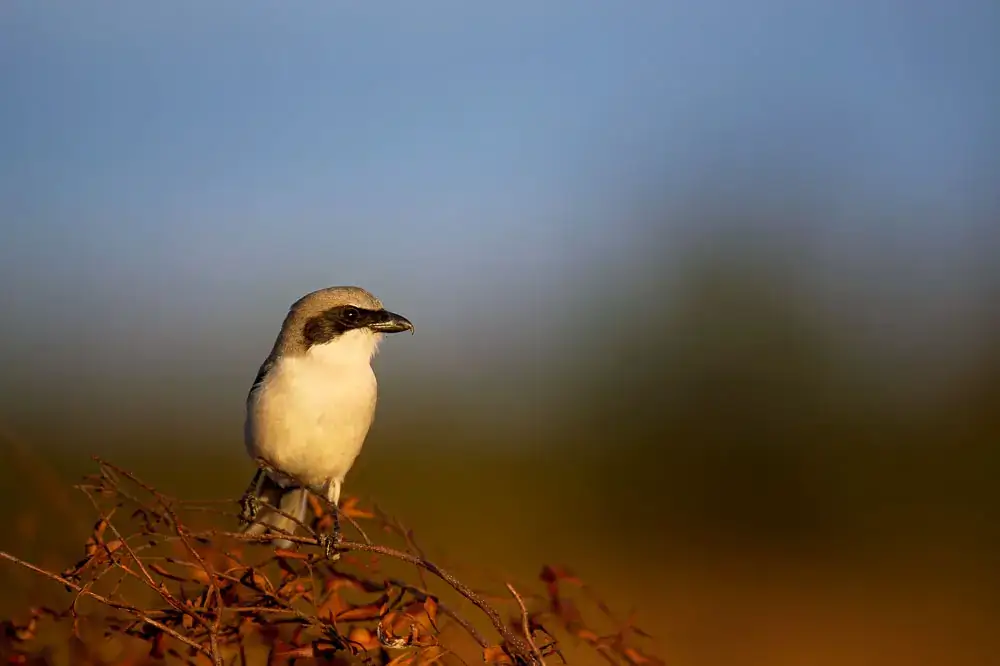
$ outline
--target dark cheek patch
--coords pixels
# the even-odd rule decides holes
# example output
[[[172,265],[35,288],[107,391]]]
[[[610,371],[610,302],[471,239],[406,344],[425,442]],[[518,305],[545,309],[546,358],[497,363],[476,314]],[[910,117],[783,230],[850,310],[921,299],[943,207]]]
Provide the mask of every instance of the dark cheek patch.
[[[347,306],[332,308],[309,319],[303,329],[303,338],[307,348],[315,345],[324,344],[350,330],[367,327],[371,322],[378,320],[378,312],[361,308],[354,308],[359,311],[359,316],[353,321],[349,321],[344,315]]]
[[[303,336],[307,347],[315,345],[323,344],[342,334],[345,331],[339,326],[337,321],[332,321],[323,315],[319,315],[308,320],[305,325],[303,331]]]

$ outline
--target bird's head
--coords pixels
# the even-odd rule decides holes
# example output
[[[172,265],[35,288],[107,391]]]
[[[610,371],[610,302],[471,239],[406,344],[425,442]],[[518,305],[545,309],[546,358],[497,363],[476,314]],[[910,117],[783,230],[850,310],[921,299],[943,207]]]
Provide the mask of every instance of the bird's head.
[[[364,289],[352,286],[340,286],[321,289],[305,295],[292,305],[282,328],[281,336],[284,340],[285,351],[307,353],[315,348],[322,347],[340,353],[347,353],[349,349],[356,349],[358,354],[366,354],[369,358],[374,355],[384,334],[415,330],[412,323],[405,317],[385,309],[379,299]]]

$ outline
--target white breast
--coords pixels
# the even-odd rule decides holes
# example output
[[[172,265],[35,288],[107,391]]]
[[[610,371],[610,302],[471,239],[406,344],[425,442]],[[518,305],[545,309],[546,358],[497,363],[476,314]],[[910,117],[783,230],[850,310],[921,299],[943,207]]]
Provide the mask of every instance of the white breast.
[[[279,359],[248,403],[246,430],[246,445],[251,457],[262,456],[279,469],[294,475],[311,484],[321,485],[330,479],[342,480],[353,464],[362,447],[373,419],[377,400],[377,382],[370,363],[380,337],[367,331],[352,331],[329,343],[311,348],[304,356]]]

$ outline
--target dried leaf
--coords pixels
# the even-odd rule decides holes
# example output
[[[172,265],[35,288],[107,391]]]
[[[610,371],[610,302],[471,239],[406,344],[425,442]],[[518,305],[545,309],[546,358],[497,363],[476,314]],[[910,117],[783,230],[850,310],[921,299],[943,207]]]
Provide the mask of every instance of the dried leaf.
[[[501,646],[491,646],[484,649],[483,654],[483,661],[492,664],[514,664],[513,660]]]
[[[102,517],[95,524],[93,530],[93,536],[95,540],[100,544],[103,540],[103,535],[107,528],[109,524],[108,520]]]
[[[208,574],[204,568],[199,567],[191,570],[191,579],[199,583],[203,584],[207,584],[210,582],[210,578]]]
[[[351,607],[342,597],[338,592],[331,592],[317,608],[317,615],[328,618],[332,621],[336,619],[339,614],[347,610]]]
[[[273,656],[277,658],[285,659],[289,660],[294,659],[307,659],[315,656],[315,649],[312,644],[298,647],[291,647],[281,650],[276,650]]]
[[[64,575],[71,582],[88,587],[104,576],[99,592],[125,611],[89,611],[102,604],[78,594],[68,612],[32,612],[30,623],[3,622],[0,651],[10,663],[40,664],[47,658],[33,653],[37,636],[48,632],[38,624],[47,616],[70,637],[70,663],[84,666],[113,663],[123,666],[145,666],[166,661],[211,666],[205,654],[211,636],[194,612],[201,614],[215,629],[213,636],[229,662],[245,663],[248,646],[263,645],[269,664],[285,666],[292,659],[340,663],[348,651],[369,666],[389,661],[393,666],[427,666],[461,659],[439,641],[439,599],[419,591],[427,584],[396,580],[393,565],[400,555],[387,549],[378,553],[345,554],[336,567],[315,561],[315,555],[289,550],[275,550],[272,544],[242,544],[228,533],[231,527],[185,525],[192,514],[214,509],[164,497],[128,473],[109,466],[99,488],[88,488],[107,508],[114,504],[133,518],[119,526],[126,541],[106,540],[113,530],[109,514],[94,524],[86,546],[88,556]],[[544,656],[559,654],[554,638],[541,627],[538,619],[557,620],[566,632],[584,639],[584,646],[614,666],[662,666],[664,662],[630,645],[630,640],[648,635],[633,625],[633,617],[620,623],[579,579],[562,566],[546,566],[539,575],[546,588],[550,611],[526,617],[529,631]],[[405,538],[410,551],[420,554],[411,531],[376,510],[360,509],[358,498],[347,497],[340,506],[343,517],[368,519]],[[148,590],[137,591],[142,598],[131,599],[136,581],[127,575],[135,563],[120,560],[127,544],[133,545],[156,580],[155,589],[163,598],[145,602]],[[583,624],[583,612],[597,609],[609,616],[618,632],[600,636]],[[490,646],[482,652],[484,663],[512,666],[517,661],[504,646]],[[139,606],[157,622],[199,644],[192,647],[140,618]],[[332,522],[333,515],[310,495],[314,510],[313,529],[319,523]],[[563,598],[564,582],[580,588],[582,593]],[[513,630],[520,636],[524,618],[514,617]],[[498,609],[511,601],[484,597]],[[122,646],[144,641],[136,650]],[[168,533],[156,533],[153,527],[167,528]],[[118,485],[133,485],[125,492]]]
[[[338,621],[360,621],[376,619],[382,617],[385,598],[384,596],[374,602],[360,606],[353,607],[339,613],[334,617]]]
[[[545,565],[540,574],[540,578],[543,582],[552,583],[563,581],[574,584],[578,586],[583,586],[582,580],[569,572],[565,567],[555,566]]]
[[[4,633],[8,633],[12,635],[15,640],[21,642],[25,642],[33,640],[37,634],[37,619],[33,616],[25,625],[19,625],[9,622],[4,622]]]
[[[158,632],[152,639],[149,654],[151,658],[159,660],[164,659],[166,654],[165,645],[166,634],[162,632]]]
[[[326,504],[322,502],[313,494],[308,494],[307,500],[314,515],[318,518],[322,519],[326,513]]]
[[[653,638],[653,636],[640,628],[634,625],[630,625],[629,630],[642,637],[647,638]]]
[[[664,663],[660,660],[645,654],[635,648],[627,647],[622,650],[623,655],[628,659],[630,663],[637,665],[648,664],[659,666]]]
[[[269,580],[264,576],[258,573],[251,567],[247,567],[244,573],[240,578],[242,583],[249,586],[254,589],[261,590],[269,594],[274,594],[274,589]]]
[[[415,643],[418,637],[416,629],[410,622],[409,618],[402,613],[396,612],[391,612],[383,616],[376,628],[376,634],[383,646],[396,649],[409,647]]]
[[[360,645],[366,650],[376,649],[381,645],[375,633],[366,628],[354,626],[347,635],[349,640]]]
[[[423,607],[431,624],[435,631],[439,631],[436,621],[438,608],[437,600],[434,597],[428,596],[424,599]]]
[[[375,518],[375,513],[358,508],[359,498],[352,496],[344,498],[339,507],[340,512],[345,516],[356,519],[370,519]]]
[[[304,645],[305,632],[306,626],[300,626],[295,629],[292,635],[291,642],[294,645]]]
[[[363,581],[357,577],[346,574],[331,571],[328,578],[323,585],[324,592],[329,592],[344,587],[360,591],[366,592],[385,591],[385,586],[374,584],[368,581]]]

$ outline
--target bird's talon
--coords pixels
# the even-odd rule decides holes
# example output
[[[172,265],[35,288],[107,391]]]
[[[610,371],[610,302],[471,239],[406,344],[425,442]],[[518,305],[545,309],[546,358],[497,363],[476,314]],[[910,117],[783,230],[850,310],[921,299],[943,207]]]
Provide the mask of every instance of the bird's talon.
[[[259,511],[260,502],[257,497],[251,494],[247,494],[242,497],[240,501],[241,511],[239,515],[240,522],[244,524],[249,524],[256,518]]]
[[[335,550],[337,545],[342,541],[339,534],[330,535],[324,534],[319,536],[319,545],[323,548],[324,552],[325,558],[332,561],[338,561],[340,558],[340,553]]]

